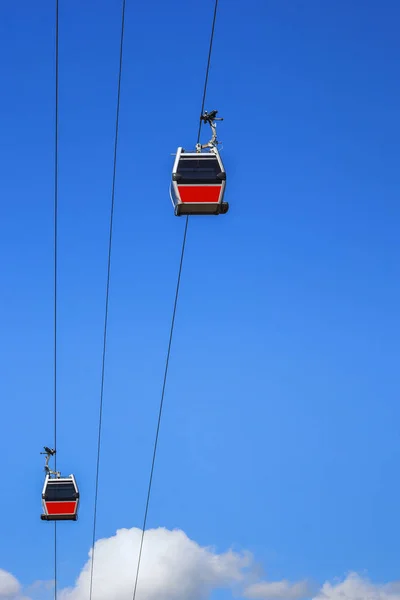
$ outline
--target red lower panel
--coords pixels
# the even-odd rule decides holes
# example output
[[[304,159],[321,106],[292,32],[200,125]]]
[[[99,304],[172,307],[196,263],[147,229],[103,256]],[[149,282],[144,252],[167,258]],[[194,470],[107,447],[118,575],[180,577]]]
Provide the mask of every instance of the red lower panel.
[[[187,186],[179,185],[178,188],[181,200],[184,203],[217,203],[219,199],[221,187],[220,185],[212,186]]]
[[[49,515],[71,515],[75,514],[76,510],[76,501],[70,502],[46,502],[47,511]]]

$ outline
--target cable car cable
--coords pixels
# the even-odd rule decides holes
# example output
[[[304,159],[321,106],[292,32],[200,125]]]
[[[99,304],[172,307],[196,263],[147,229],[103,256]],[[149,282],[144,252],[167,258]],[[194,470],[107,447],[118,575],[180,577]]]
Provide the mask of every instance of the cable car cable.
[[[186,220],[182,245],[174,303],[169,336],[168,346],[165,365],[163,382],[159,410],[157,426],[153,450],[153,454],[150,472],[149,482],[144,515],[142,529],[138,560],[133,594],[132,598],[135,600],[139,573],[142,553],[145,529],[146,525],[152,485],[156,456],[160,427],[168,372],[170,355],[175,322],[182,270],[184,256],[189,218],[187,216]]]
[[[204,86],[202,101],[200,116],[204,114],[204,109],[207,91],[209,71],[210,69],[212,50],[214,36],[216,19],[218,6],[218,0],[215,0],[214,11],[210,39],[208,57]],[[198,128],[197,143],[199,143],[202,123],[202,119],[200,118],[199,126]]]
[[[108,315],[109,309],[109,298],[111,267],[114,210],[117,158],[119,124],[120,102],[123,55],[123,47],[125,23],[125,12],[126,0],[122,0],[119,62],[118,85],[116,115],[114,145],[113,168],[110,216],[107,271],[106,290],[104,322],[102,358],[99,415],[97,454],[95,488],[94,511],[92,542],[92,550],[90,580],[89,600],[93,599],[92,598],[95,549],[95,542],[97,518],[97,505],[99,476],[101,443],[102,419],[105,372],[105,364],[107,344]]]
[[[150,472],[149,482],[144,514],[139,552],[135,580],[132,600],[136,600],[136,595],[143,547],[144,537],[151,494],[152,485],[161,421],[167,379],[169,366],[169,362],[178,301],[183,262],[186,244],[189,216],[186,216],[186,219],[182,244],[179,268],[172,316],[164,374],[156,432],[153,450],[153,454]],[[207,64],[203,91],[201,115],[203,115],[206,97],[212,50],[218,4],[218,0],[215,0]],[[202,121],[200,118],[197,141],[199,143]]]
[[[54,363],[54,449],[57,450],[57,308],[58,260],[58,157],[58,108],[59,76],[59,0],[55,0],[55,138],[54,187],[54,353],[53,357]],[[54,599],[57,600],[57,523],[55,520],[54,525]],[[54,458],[56,471],[57,456],[55,453]]]

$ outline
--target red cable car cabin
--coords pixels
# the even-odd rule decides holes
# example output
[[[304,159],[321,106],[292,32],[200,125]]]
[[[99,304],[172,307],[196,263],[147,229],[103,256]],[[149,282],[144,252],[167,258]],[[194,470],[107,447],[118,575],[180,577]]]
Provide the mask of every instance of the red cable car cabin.
[[[223,201],[226,183],[226,175],[220,155],[216,149],[209,152],[197,152],[187,153],[179,146],[176,156],[172,174],[170,193],[176,216],[187,215],[214,215],[225,214],[229,208],[229,204]]]
[[[43,513],[40,519],[49,521],[66,520],[77,520],[77,515],[79,500],[79,491],[75,479],[73,475],[64,478],[60,477],[52,477],[48,474],[45,480],[42,495]]]

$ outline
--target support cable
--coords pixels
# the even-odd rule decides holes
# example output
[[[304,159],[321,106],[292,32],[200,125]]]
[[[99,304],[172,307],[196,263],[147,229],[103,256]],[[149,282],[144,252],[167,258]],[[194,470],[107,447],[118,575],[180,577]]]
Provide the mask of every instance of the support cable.
[[[161,422],[165,391],[167,379],[172,342],[177,306],[179,295],[181,277],[186,241],[189,220],[187,216],[186,219],[180,259],[175,295],[168,345],[163,382],[160,403],[158,419],[154,444],[147,496],[143,521],[141,539],[136,574],[133,594],[132,598],[135,600],[142,553],[145,529],[146,527],[149,504],[150,500],[153,476],[155,464],[158,441]]]
[[[57,308],[58,260],[58,157],[58,112],[59,70],[59,0],[55,0],[55,151],[54,174],[54,353],[53,357],[54,365],[54,449],[57,450]],[[57,523],[55,520],[54,525],[54,600],[57,600]],[[57,456],[56,452],[54,456],[55,464],[55,472],[57,469]]]
[[[123,58],[123,49],[125,22],[125,14],[126,0],[122,0],[120,42],[118,82],[117,101],[114,146],[113,169],[111,199],[109,235],[107,275],[104,322],[102,360],[99,413],[98,437],[97,452],[96,476],[95,487],[94,512],[92,542],[92,549],[90,579],[89,600],[92,600],[95,551],[95,543],[97,519],[97,509],[100,459],[103,403],[107,339],[110,283],[113,229],[113,225],[115,197],[116,174],[120,107],[121,85]]]
[[[144,537],[151,494],[152,484],[160,429],[168,371],[177,306],[178,301],[183,262],[186,244],[189,216],[186,216],[186,219],[182,244],[174,304],[171,323],[165,366],[157,425],[153,451],[144,516],[143,521],[140,545],[134,587],[132,600],[136,600],[136,596],[143,546]],[[202,100],[201,114],[203,114],[206,97],[209,73],[211,61],[212,48],[218,4],[218,0],[215,0],[207,63]],[[202,122],[200,119],[198,132],[197,143],[199,142]]]
[[[205,76],[203,95],[200,115],[203,115],[205,105],[207,90],[209,73],[210,69],[212,50],[215,28],[216,19],[218,6],[218,0],[215,0],[214,9],[210,39],[209,47],[207,64]],[[200,137],[202,122],[201,118],[200,120],[198,129],[197,142],[198,144],[200,141]]]

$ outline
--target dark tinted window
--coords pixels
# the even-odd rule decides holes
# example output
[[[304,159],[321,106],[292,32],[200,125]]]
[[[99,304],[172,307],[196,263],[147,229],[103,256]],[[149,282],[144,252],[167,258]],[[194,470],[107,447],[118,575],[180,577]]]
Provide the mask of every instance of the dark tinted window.
[[[75,500],[75,488],[73,483],[64,482],[62,483],[48,483],[45,494],[45,500],[52,501],[70,501]]]
[[[177,173],[182,176],[178,183],[221,183],[221,180],[216,177],[221,171],[218,161],[214,158],[208,159],[194,159],[196,158],[184,159],[180,159]]]

